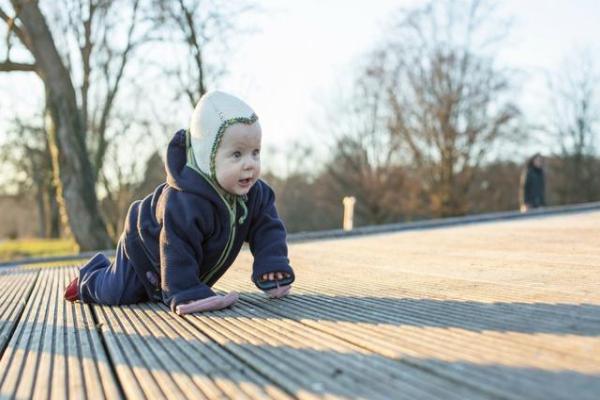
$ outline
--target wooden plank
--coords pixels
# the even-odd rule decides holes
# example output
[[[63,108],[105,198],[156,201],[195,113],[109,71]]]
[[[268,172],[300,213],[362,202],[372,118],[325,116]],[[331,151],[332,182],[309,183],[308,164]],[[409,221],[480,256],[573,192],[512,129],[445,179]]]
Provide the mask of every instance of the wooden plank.
[[[208,398],[222,397],[239,398],[265,398],[265,397],[286,399],[290,397],[277,388],[270,382],[246,366],[233,356],[218,346],[202,333],[195,330],[187,323],[161,307],[147,305],[132,307],[133,311],[155,336],[159,336],[162,345],[168,353],[172,355],[179,364],[175,367],[190,374],[193,380]]]
[[[313,301],[289,301],[284,305],[278,307],[278,313],[287,318],[295,318],[305,324],[343,339],[383,356],[423,368],[467,385],[475,385],[502,397],[517,398],[523,395],[542,398],[563,397],[574,390],[578,390],[582,384],[600,391],[600,381],[594,371],[598,371],[598,362],[584,359],[537,348],[524,340],[520,342],[514,341],[512,336],[474,332],[453,328],[422,328],[411,322],[407,328],[400,322],[395,326],[391,317],[387,324],[374,324],[352,321],[351,315],[365,312],[365,308],[346,302],[336,307],[322,305],[317,297]],[[568,371],[560,381],[553,382],[556,371]],[[490,374],[487,365],[497,367],[495,374]]]
[[[55,332],[56,320],[55,312],[59,287],[59,283],[55,271],[44,270],[40,275],[39,279],[46,281],[47,285],[46,289],[42,292],[42,302],[44,310],[44,315],[39,318],[35,323],[42,328],[43,334],[40,340],[40,346],[36,349],[34,346],[29,352],[30,359],[34,359],[31,356],[37,353],[38,360],[36,364],[24,367],[19,384],[20,388],[32,386],[32,398],[48,398],[50,385],[47,383],[51,381],[52,372],[53,344]],[[17,391],[17,397],[19,397],[19,391]]]
[[[141,304],[132,306],[120,307],[97,306],[103,333],[106,339],[116,369],[128,398],[133,397],[222,398],[290,398],[286,394],[265,379],[248,368],[239,365],[239,360],[213,343],[202,333],[193,329],[180,318],[165,308],[150,304]]]
[[[402,397],[408,398],[597,399],[600,392],[600,257],[597,247],[600,230],[600,212],[568,216],[297,244],[290,246],[290,257],[297,273],[293,294],[284,300],[269,300],[249,282],[251,255],[245,251],[216,288],[242,292],[242,300],[229,310],[179,318],[163,305],[152,304],[112,307],[65,303],[61,294],[76,270],[69,268],[0,270],[0,350],[0,398],[206,398],[275,399],[356,398],[382,399]]]
[[[54,318],[55,333],[53,345],[54,355],[51,368],[52,372],[50,381],[51,399],[68,398],[68,359],[66,343],[67,330],[65,309],[67,306],[65,300],[56,302],[56,310]],[[69,283],[65,281],[65,274],[69,275],[67,271],[72,272],[68,268],[59,273],[58,280],[61,288],[64,288]],[[75,275],[74,270],[72,275]]]
[[[110,369],[107,359],[99,345],[100,338],[93,324],[85,324],[76,316],[78,312],[85,313],[85,308],[90,307],[80,304],[65,304],[62,295],[65,283],[72,275],[73,269],[55,268],[41,270],[24,312],[10,341],[6,352],[0,361],[0,370],[3,374],[0,389],[0,397],[35,398],[65,398],[73,396],[79,398],[121,398],[115,378],[106,372]]]
[[[408,398],[450,398],[481,397],[482,393],[450,384],[446,381],[412,367],[404,365],[377,355],[373,356],[369,351],[290,319],[282,318],[263,309],[257,309],[246,304],[233,309],[211,314],[185,317],[199,330],[205,333],[222,346],[299,398],[319,398],[324,397],[347,398],[389,398],[401,393]],[[429,381],[426,388],[422,383],[425,378]]]
[[[36,283],[30,298],[28,300],[24,311],[21,318],[18,322],[15,332],[11,338],[0,362],[0,371],[3,375],[0,385],[0,396],[4,396],[11,397],[15,395],[19,395],[23,398],[31,398],[31,380],[26,379],[21,385],[21,376],[24,371],[26,364],[30,364],[30,369],[33,362],[34,369],[39,353],[38,349],[40,342],[40,336],[42,329],[42,325],[37,325],[36,322],[39,317],[43,306],[42,293],[47,285],[47,281],[40,276]]]
[[[127,337],[123,332],[121,327],[117,320],[115,320],[111,311],[111,307],[94,305],[100,328],[118,378],[120,381],[126,398],[131,399],[145,399],[144,390],[158,398],[160,392],[153,381],[148,377],[148,373],[140,367],[141,363],[137,360],[137,356]]]
[[[243,299],[262,313],[273,313],[283,320],[293,320],[367,350],[373,354],[443,377],[457,386],[469,386],[494,396],[506,398],[568,398],[575,392],[582,398],[597,398],[600,388],[600,298],[593,291],[600,279],[600,252],[589,252],[600,235],[600,212],[585,215],[446,229],[427,232],[416,232],[293,245],[290,249],[290,257],[296,268],[298,280],[291,297],[283,301],[265,300],[248,281],[250,254],[242,254],[235,266],[218,285],[219,289],[241,291]],[[506,243],[510,243],[508,254],[502,264],[498,260]],[[530,279],[544,284],[532,286]],[[561,283],[568,276],[568,285]]]
[[[76,331],[77,354],[79,358],[79,364],[78,368],[82,370],[83,374],[83,379],[86,386],[86,396],[94,399],[99,398],[115,399],[123,397],[116,380],[104,348],[102,344],[100,335],[95,325],[91,307],[81,303],[74,304],[62,301],[62,303],[73,311],[73,320],[76,327]],[[69,269],[63,269],[62,280],[65,285],[69,283],[73,276],[73,270]],[[60,295],[62,299],[63,290],[61,287]]]
[[[26,304],[27,299],[30,295],[37,275],[37,271],[25,271],[15,268],[7,268],[0,270],[0,355],[3,354],[24,308]]]
[[[307,273],[313,272],[321,259],[327,260],[327,267],[335,270],[355,266],[362,269],[369,265],[369,276],[380,282],[400,282],[406,273],[426,275],[433,278],[452,278],[512,287],[518,289],[544,291],[552,290],[551,295],[558,292],[575,300],[600,300],[600,254],[597,250],[600,220],[600,213],[587,213],[579,215],[500,223],[373,236],[352,239],[301,244],[292,246],[290,258],[293,262],[308,267]]]

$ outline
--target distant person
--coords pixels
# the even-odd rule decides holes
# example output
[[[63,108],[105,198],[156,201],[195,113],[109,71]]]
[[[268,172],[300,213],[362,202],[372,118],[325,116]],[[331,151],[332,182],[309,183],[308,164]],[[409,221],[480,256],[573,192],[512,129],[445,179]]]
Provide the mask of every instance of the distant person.
[[[543,166],[543,158],[540,153],[535,153],[528,161],[521,177],[520,199],[522,212],[526,212],[532,209],[546,206],[545,197],[545,176]]]
[[[113,262],[99,252],[83,266],[65,290],[64,297],[69,301],[114,305],[128,304],[146,301],[162,301],[178,314],[216,310],[228,307],[238,300],[238,294],[234,292],[218,296],[211,288],[235,260],[244,242],[248,242],[254,258],[252,279],[256,286],[275,299],[289,294],[294,277],[287,255],[286,231],[275,207],[273,190],[259,178],[260,169],[261,127],[254,112],[246,103],[231,95],[218,91],[213,91],[204,95],[197,104],[192,116],[189,131],[179,130],[168,144],[166,164],[167,180],[145,198],[134,202],[128,212],[123,233],[117,245],[116,256]]]

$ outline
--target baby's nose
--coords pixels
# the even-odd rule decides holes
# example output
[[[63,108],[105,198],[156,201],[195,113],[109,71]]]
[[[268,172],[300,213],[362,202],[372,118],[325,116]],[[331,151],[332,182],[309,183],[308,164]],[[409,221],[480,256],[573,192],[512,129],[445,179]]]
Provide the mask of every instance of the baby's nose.
[[[255,168],[257,164],[256,160],[255,160],[251,158],[246,158],[244,162],[243,167],[246,170],[253,169]]]

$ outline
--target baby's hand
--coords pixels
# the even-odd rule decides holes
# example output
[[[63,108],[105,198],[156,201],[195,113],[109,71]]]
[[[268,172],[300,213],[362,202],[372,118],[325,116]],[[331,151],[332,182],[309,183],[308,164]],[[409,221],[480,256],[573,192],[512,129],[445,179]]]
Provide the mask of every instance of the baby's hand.
[[[202,299],[193,301],[183,304],[178,305],[176,308],[176,313],[180,315],[198,312],[213,311],[226,308],[234,304],[239,298],[239,294],[236,292],[231,292],[225,295],[217,295]]]
[[[291,289],[291,285],[287,285],[283,286],[280,286],[276,288],[265,291],[270,298],[280,298],[285,296],[289,293]]]
[[[280,286],[277,283],[277,287],[270,289],[264,291],[271,298],[280,298],[285,296],[289,293],[291,289],[291,285]],[[292,277],[289,273],[279,272],[273,272],[271,273],[263,274],[260,278],[261,282],[272,281],[278,281]]]
[[[273,272],[271,273],[267,273],[262,275],[260,278],[261,281],[266,281],[281,280],[285,278],[289,278],[291,275],[288,273],[277,272]]]

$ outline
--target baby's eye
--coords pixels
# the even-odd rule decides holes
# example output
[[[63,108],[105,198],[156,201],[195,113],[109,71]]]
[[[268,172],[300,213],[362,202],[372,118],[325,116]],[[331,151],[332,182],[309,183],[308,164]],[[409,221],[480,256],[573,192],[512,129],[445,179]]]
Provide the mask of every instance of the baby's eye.
[[[237,159],[241,157],[241,152],[237,151],[235,151],[232,155],[233,157]]]
[[[256,156],[260,155],[260,149],[255,149],[252,154],[254,155],[252,156]]]

